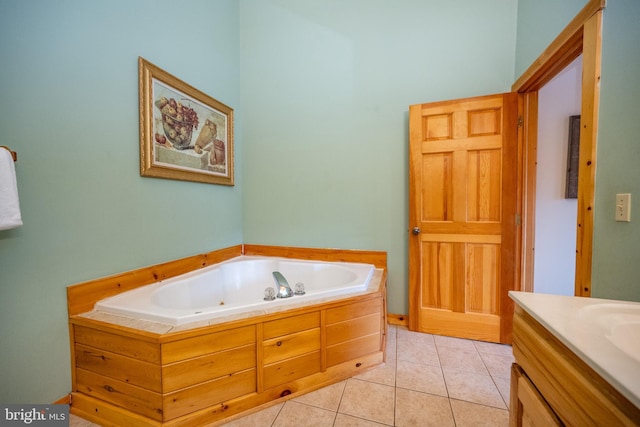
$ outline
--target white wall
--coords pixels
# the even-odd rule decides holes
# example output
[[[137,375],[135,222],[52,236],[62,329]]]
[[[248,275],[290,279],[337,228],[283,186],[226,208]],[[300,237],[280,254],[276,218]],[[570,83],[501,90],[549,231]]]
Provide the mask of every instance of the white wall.
[[[574,295],[577,203],[577,199],[565,199],[569,120],[570,115],[580,115],[582,58],[580,56],[559,75],[541,89],[539,93],[539,132],[538,136],[535,235],[534,292],[568,295]]]

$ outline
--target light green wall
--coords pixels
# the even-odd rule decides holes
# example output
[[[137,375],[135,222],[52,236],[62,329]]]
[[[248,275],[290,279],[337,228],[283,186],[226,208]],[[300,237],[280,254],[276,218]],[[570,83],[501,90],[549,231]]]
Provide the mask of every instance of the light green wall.
[[[592,297],[640,301],[640,283],[636,269],[640,252],[640,156],[638,109],[640,105],[640,86],[637,81],[640,74],[640,3],[636,0],[609,0],[603,13],[602,57],[595,199],[595,219],[592,282]],[[581,9],[586,4],[586,0],[576,0],[561,2],[553,0],[519,0],[516,58],[516,77],[520,75]],[[632,223],[614,222],[615,193],[632,193]]]
[[[141,56],[232,107],[239,106],[238,6],[236,0],[190,0],[187,4],[173,0],[97,1],[0,0],[0,145],[8,145],[18,153],[17,175],[24,227],[0,232],[0,403],[34,403],[55,401],[70,391],[69,352],[65,288],[70,284],[242,243],[242,112],[237,109],[236,156],[236,187],[228,187],[139,177],[139,162],[137,57]]]
[[[588,0],[518,0],[517,37],[515,79],[521,75],[558,35],[586,4]]]
[[[408,105],[419,103],[509,91],[513,80],[516,22],[516,0],[475,1],[405,0],[401,1],[371,0],[246,0],[241,2],[241,95],[244,114],[244,236],[247,243],[382,250],[388,252],[389,282],[389,312],[407,314],[408,224]]]
[[[400,314],[407,313],[407,111],[410,104],[508,91],[513,81],[581,8],[585,1],[520,0],[519,12],[515,0],[406,0],[393,2],[380,0],[191,0],[178,3],[169,0],[97,1],[0,0],[0,130],[0,145],[9,145],[18,152],[17,174],[25,227],[0,233],[0,403],[51,402],[70,391],[65,287],[74,283],[240,243],[373,249],[389,251],[389,311]],[[621,225],[610,220],[614,192],[638,192],[638,149],[632,138],[639,134],[636,103],[638,88],[639,4],[633,0],[610,0],[605,14],[594,272],[594,295],[638,299],[638,287],[632,267],[639,243],[637,221]],[[236,109],[236,187],[228,187],[139,177],[137,56],[144,58]],[[538,29],[529,36],[524,28]]]
[[[609,0],[604,12],[601,81],[600,117],[598,135],[596,182],[595,225],[593,271],[593,297],[640,301],[640,281],[637,268],[640,260],[640,104],[640,3],[636,0]],[[615,193],[632,193],[632,204],[631,223],[614,222]]]

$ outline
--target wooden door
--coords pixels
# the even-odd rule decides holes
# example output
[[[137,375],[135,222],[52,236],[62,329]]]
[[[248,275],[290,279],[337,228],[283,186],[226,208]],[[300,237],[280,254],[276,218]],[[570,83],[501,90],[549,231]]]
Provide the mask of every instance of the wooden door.
[[[410,106],[410,170],[409,288],[410,330],[496,342],[510,342],[513,305],[506,293],[515,287],[517,253],[516,231],[517,173],[518,94],[512,93]]]

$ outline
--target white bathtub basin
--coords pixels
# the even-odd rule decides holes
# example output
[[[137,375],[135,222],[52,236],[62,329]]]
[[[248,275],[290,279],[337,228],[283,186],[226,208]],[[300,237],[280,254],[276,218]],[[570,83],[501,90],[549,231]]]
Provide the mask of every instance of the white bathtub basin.
[[[367,292],[375,269],[375,265],[356,263],[312,261],[286,258],[251,256],[242,255],[226,261],[152,284],[140,287],[99,301],[95,304],[95,310],[136,319],[153,321],[171,325],[182,325],[193,322],[214,320],[238,314],[259,311],[265,312],[286,306],[291,308],[295,305],[318,303],[330,298],[342,298]],[[273,271],[282,272],[292,288],[298,283],[304,284],[306,294],[265,302],[265,288],[274,287]]]

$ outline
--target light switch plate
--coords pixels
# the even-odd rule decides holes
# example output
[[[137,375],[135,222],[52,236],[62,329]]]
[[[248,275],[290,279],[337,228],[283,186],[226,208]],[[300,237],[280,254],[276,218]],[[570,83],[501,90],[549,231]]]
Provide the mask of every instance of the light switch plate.
[[[616,194],[616,210],[615,217],[616,221],[630,222],[631,200],[631,193],[624,193],[622,194]]]

